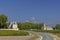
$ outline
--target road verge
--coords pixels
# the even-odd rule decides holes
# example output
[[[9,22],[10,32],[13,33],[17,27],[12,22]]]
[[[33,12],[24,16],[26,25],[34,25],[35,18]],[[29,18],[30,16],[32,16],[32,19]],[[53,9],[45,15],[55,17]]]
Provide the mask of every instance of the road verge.
[[[30,32],[32,33],[32,37],[28,40],[40,40],[41,39],[40,35],[39,35],[34,32]]]

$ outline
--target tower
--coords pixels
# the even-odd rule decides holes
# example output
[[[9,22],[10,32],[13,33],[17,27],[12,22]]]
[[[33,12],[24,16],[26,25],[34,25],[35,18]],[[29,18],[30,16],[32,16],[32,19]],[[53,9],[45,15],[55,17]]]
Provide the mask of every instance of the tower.
[[[9,26],[9,28],[14,30],[18,30],[18,26],[16,22],[12,22]]]
[[[44,22],[44,28],[46,26]]]

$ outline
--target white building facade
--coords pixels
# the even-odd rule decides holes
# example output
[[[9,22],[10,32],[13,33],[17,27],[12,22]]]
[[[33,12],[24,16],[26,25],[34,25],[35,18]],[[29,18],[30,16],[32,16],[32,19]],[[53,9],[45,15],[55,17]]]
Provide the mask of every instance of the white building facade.
[[[43,25],[42,30],[52,30],[54,29],[50,26],[46,26],[44,23],[44,27]]]
[[[12,22],[14,23],[10,23],[9,28],[9,29],[18,30],[18,26],[16,22]]]

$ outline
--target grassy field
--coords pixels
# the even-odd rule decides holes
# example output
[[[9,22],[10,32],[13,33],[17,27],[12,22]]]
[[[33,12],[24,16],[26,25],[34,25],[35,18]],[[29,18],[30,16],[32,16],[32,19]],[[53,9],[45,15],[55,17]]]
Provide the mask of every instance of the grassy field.
[[[40,32],[51,33],[55,33],[53,34],[57,33],[60,33],[60,30],[32,30],[36,32]]]
[[[29,33],[24,31],[20,31],[10,30],[0,30],[0,36],[22,36],[26,35],[24,36],[29,35]]]

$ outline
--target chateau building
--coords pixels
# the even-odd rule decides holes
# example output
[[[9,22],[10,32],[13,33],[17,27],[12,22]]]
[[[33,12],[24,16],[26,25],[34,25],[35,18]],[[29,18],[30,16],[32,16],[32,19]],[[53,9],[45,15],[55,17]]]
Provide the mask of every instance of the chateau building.
[[[44,23],[44,27],[43,25],[42,30],[52,30],[54,29],[50,26],[46,26]]]

